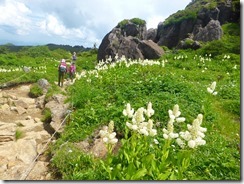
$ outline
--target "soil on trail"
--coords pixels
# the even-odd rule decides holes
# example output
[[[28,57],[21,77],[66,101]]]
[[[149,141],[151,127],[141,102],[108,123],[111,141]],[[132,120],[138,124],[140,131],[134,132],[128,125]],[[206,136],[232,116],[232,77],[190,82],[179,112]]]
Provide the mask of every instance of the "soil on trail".
[[[0,180],[51,180],[51,175],[48,168],[49,162],[48,160],[42,152],[44,146],[50,138],[51,136],[44,128],[42,120],[42,109],[37,106],[37,99],[29,97],[29,93],[31,84],[27,84],[0,90]],[[32,164],[38,154],[40,154],[40,157]],[[18,131],[23,136],[16,137]],[[30,170],[30,172],[26,171]]]
[[[50,155],[45,155],[45,151],[48,150],[48,146],[50,142],[56,142],[55,138],[52,133],[48,130],[45,123],[41,121],[43,116],[42,112],[44,108],[50,109],[52,115],[52,119],[48,126],[52,127],[52,131],[63,132],[60,128],[61,123],[70,105],[65,103],[66,96],[61,94],[54,95],[50,101],[44,104],[44,96],[37,98],[33,98],[29,97],[29,92],[32,84],[25,84],[14,87],[4,89],[0,89],[0,180],[55,180],[54,176],[51,175],[50,166]],[[94,136],[94,139],[91,144],[88,140],[81,141],[80,143],[75,144],[78,148],[85,152],[89,152],[93,154],[97,157],[105,157],[107,150],[100,136]],[[64,88],[61,88],[63,92],[70,83],[66,82]],[[16,137],[18,131],[23,136]]]
[[[13,122],[17,120],[25,120],[27,116],[29,116],[39,118],[41,119],[43,115],[42,114],[42,110],[37,108],[33,111],[34,110],[27,110],[25,113],[21,114],[17,113],[19,112],[13,111],[2,113],[0,115],[0,121],[5,122]],[[5,89],[0,90],[1,92],[6,94],[8,96],[14,98],[22,99],[25,102],[30,99],[32,100],[36,100],[34,98],[30,98],[28,94],[29,94],[30,86],[32,85],[23,85],[19,86],[16,86],[11,88]]]

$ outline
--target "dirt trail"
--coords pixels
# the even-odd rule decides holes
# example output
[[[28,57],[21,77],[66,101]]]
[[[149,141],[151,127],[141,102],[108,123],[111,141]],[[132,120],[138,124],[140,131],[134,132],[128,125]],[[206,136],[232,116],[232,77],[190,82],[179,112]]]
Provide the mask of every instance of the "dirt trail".
[[[59,132],[61,124],[70,105],[65,103],[66,96],[59,94],[54,95],[48,103],[44,104],[44,95],[36,99],[30,98],[28,94],[30,90],[31,84],[26,84],[6,89],[0,89],[0,180],[54,180],[49,169],[49,164],[50,158],[43,152],[48,149],[48,143],[55,141],[55,138],[50,134],[54,134],[47,129],[46,124],[41,121],[43,108],[49,108],[51,111],[52,119],[49,125],[53,130]],[[95,139],[94,144],[90,145],[87,141],[81,141],[81,150],[86,150],[92,153],[96,156],[101,157],[106,154],[106,148],[101,139]],[[69,81],[65,81],[63,90],[64,92],[67,86],[72,85]],[[22,134],[17,137],[17,133]]]
[[[21,114],[17,113],[18,112],[13,111],[2,113],[1,112],[0,121],[7,122],[12,122],[18,120],[23,120],[28,116],[40,118],[42,118],[41,109],[37,108],[34,112],[33,109],[25,112],[26,113]],[[29,97],[28,94],[30,89],[30,85],[23,85],[19,86],[7,89],[0,90],[11,98],[12,96],[12,99],[16,97],[16,98],[21,99],[25,102],[25,101],[30,100],[36,100],[34,99]]]
[[[18,180],[22,179],[31,180],[47,180],[51,179],[51,174],[48,173],[48,167],[49,163],[47,158],[43,155],[35,162],[35,166],[28,175],[27,177],[23,176],[26,173],[34,159],[42,150],[44,146],[51,137],[49,133],[45,131],[42,120],[42,110],[37,105],[37,99],[30,98],[28,94],[30,90],[30,84],[27,85],[22,85],[15,87],[0,90],[0,180]],[[19,133],[19,136],[16,134]]]

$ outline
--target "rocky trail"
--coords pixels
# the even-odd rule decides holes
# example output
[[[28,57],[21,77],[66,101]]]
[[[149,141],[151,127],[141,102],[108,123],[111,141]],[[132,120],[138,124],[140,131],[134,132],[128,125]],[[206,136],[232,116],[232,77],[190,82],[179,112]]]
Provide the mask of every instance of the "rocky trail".
[[[0,180],[55,180],[51,174],[50,165],[50,155],[46,152],[48,149],[49,143],[54,143],[56,139],[55,135],[62,133],[63,129],[71,111],[69,110],[70,104],[65,102],[66,96],[62,94],[56,94],[52,96],[52,98],[45,102],[45,92],[49,85],[49,83],[44,79],[40,79],[38,82],[39,86],[43,89],[44,93],[43,95],[37,98],[31,98],[29,94],[32,84],[23,84],[16,86],[3,89],[0,89]],[[93,136],[93,140],[86,140],[73,144],[79,149],[85,152],[90,153],[97,157],[104,157],[107,152],[106,146],[104,144],[101,137],[98,134],[97,130]],[[43,109],[49,109],[51,114],[51,118],[50,122],[44,122]],[[70,81],[66,80],[62,89],[64,93],[67,86],[73,85]]]
[[[56,140],[52,136],[53,132],[59,131],[60,125],[67,112],[69,104],[64,104],[65,96],[60,94],[54,95],[48,103],[44,104],[45,95],[37,98],[30,98],[28,95],[30,90],[31,84],[27,84],[5,89],[0,89],[0,180],[52,180],[52,177],[49,171],[49,159],[45,151],[48,147],[48,143]],[[43,114],[42,112],[44,108],[49,108],[53,118],[48,126],[42,121]]]

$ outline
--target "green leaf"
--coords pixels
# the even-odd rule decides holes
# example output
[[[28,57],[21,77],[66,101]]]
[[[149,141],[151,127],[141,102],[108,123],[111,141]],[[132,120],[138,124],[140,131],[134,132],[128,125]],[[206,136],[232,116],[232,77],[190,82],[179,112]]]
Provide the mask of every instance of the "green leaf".
[[[163,162],[168,158],[169,150],[165,151],[164,151],[162,155],[161,160]]]
[[[141,161],[145,164],[143,165],[151,165],[152,161],[156,160],[155,159],[155,154],[150,154],[148,155],[141,159],[143,160]],[[150,167],[151,167],[152,166],[150,166]]]
[[[173,172],[170,176],[170,180],[177,180],[177,178],[175,174],[174,175],[174,170]]]
[[[133,180],[138,180],[141,179],[139,180],[144,179],[141,177],[144,177],[146,175],[147,171],[147,169],[145,168],[143,168],[139,170],[130,178]]]
[[[137,169],[136,168],[133,163],[130,163],[128,166],[126,173],[126,180],[130,180]]]
[[[182,162],[182,167],[184,170],[187,169],[190,164],[190,159],[188,158],[184,158]]]
[[[157,178],[157,180],[167,180],[170,174],[171,174],[171,170],[167,170],[166,172],[162,173],[159,174]]]
[[[125,150],[123,153],[125,156],[128,162],[129,164],[130,162],[130,160],[128,155]]]

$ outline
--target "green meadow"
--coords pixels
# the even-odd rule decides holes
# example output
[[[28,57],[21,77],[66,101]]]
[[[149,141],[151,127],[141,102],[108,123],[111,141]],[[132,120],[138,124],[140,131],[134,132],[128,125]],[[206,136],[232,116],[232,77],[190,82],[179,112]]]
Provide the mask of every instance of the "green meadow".
[[[65,127],[59,138],[52,144],[47,152],[51,156],[50,165],[54,178],[60,180],[241,180],[240,170],[241,166],[240,147],[240,126],[241,122],[240,115],[241,104],[240,95],[241,74],[240,45],[240,27],[235,24],[225,24],[223,27],[224,35],[222,39],[203,44],[202,48],[197,50],[171,50],[164,47],[165,53],[159,60],[132,60],[124,58],[117,58],[115,62],[108,61],[96,62],[97,49],[78,53],[77,68],[77,78],[74,84],[69,86],[64,93],[56,84],[58,77],[57,69],[60,59],[64,58],[70,61],[71,53],[61,49],[51,51],[45,46],[36,46],[25,48],[17,52],[10,52],[7,46],[0,46],[0,88],[10,85],[17,85],[25,83],[35,83],[42,78],[47,79],[51,85],[46,97],[49,97],[56,93],[62,93],[67,96],[67,101],[71,104],[72,112],[70,116],[70,121]],[[93,145],[94,137],[103,137],[107,150],[107,155],[101,158],[80,149],[75,145],[85,140]],[[177,123],[177,117],[183,119]],[[130,111],[134,116],[130,118],[129,113]],[[30,70],[24,71],[25,66]],[[128,103],[131,107],[126,109]]]

